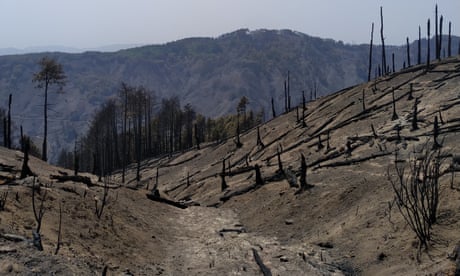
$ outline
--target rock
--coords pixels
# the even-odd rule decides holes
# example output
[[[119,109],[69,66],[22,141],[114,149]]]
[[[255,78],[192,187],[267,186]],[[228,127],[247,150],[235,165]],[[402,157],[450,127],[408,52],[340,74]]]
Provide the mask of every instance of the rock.
[[[279,258],[281,262],[288,262],[289,261],[287,257],[286,256],[282,256]]]
[[[332,243],[328,242],[319,242],[317,245],[321,247],[330,249],[334,247],[333,246]]]
[[[285,222],[286,225],[291,225],[295,222],[291,219],[286,219]]]

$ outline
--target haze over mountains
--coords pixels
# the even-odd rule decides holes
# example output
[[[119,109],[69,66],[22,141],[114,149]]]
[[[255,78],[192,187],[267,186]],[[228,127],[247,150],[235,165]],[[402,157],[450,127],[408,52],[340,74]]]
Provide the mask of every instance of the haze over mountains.
[[[263,30],[251,31],[243,29],[215,38],[189,38],[161,45],[146,46],[108,53],[98,52],[88,52],[76,54],[62,53],[46,53],[4,56],[0,57],[0,107],[6,107],[8,94],[13,94],[12,114],[16,127],[23,125],[25,132],[39,142],[42,136],[42,115],[43,91],[35,88],[31,78],[38,69],[37,60],[46,55],[56,59],[62,65],[68,79],[63,94],[51,94],[52,110],[49,127],[50,155],[53,161],[61,148],[70,148],[76,137],[83,136],[89,121],[95,110],[110,97],[116,97],[121,81],[133,85],[142,85],[156,93],[157,100],[175,95],[179,96],[182,104],[190,103],[199,112],[207,116],[218,116],[236,112],[237,103],[242,96],[249,97],[249,109],[256,110],[265,109],[266,119],[270,119],[270,103],[273,96],[278,114],[282,112],[283,84],[288,70],[291,75],[291,92],[293,104],[297,104],[301,98],[301,91],[306,90],[307,100],[316,83],[318,97],[367,80],[369,45],[348,45],[329,39],[318,38],[288,30]],[[387,46],[388,62],[391,66],[391,53],[395,54],[396,68],[401,68],[405,57],[406,46]],[[375,45],[373,59],[373,75],[380,58],[380,49]],[[416,44],[411,45],[412,64],[416,62]],[[455,54],[458,38],[454,37],[453,42]],[[425,41],[422,45],[423,62],[425,58]]]

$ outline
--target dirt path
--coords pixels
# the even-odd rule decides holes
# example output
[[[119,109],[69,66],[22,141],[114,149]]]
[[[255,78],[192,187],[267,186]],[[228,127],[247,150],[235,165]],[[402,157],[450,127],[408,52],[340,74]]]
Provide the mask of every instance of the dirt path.
[[[254,258],[253,249],[257,250],[263,262],[271,271],[273,275],[343,275],[336,268],[321,261],[321,255],[325,258],[326,253],[308,246],[300,244],[292,245],[282,245],[274,239],[255,236],[254,234],[245,232],[244,226],[239,223],[237,216],[232,210],[202,207],[193,207],[183,210],[179,210],[171,218],[175,223],[170,232],[176,240],[169,249],[166,267],[166,274],[181,275],[185,274],[190,275],[257,275],[262,273]]]

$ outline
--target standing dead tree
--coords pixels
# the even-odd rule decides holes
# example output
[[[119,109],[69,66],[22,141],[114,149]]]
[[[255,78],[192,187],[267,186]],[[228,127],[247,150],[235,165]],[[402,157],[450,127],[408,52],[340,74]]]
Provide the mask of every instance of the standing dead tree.
[[[55,253],[55,255],[57,255],[60,248],[61,243],[62,223],[62,210],[61,201],[59,204],[59,223],[58,234],[58,238]]]
[[[393,111],[392,120],[397,120],[399,118],[396,112],[396,104],[394,92],[394,88],[392,88],[392,99]]]
[[[100,199],[97,197],[95,197],[95,213],[98,219],[100,219],[103,213],[104,207],[106,206],[108,197],[109,187],[109,178],[110,177],[106,176],[104,178],[104,183],[102,199]]]
[[[382,74],[385,75],[388,73],[387,70],[386,60],[385,49],[384,39],[383,26],[383,9],[381,6],[380,8],[381,26],[380,31],[382,46],[382,67],[383,71]]]
[[[407,161],[399,159],[397,153],[395,153],[394,168],[396,175],[390,175],[390,168],[388,168],[387,175],[393,189],[395,196],[395,202],[399,211],[411,229],[416,235],[419,241],[418,258],[422,247],[428,249],[431,238],[432,225],[436,222],[437,214],[439,203],[439,187],[440,169],[443,159],[439,149],[432,150],[427,141],[424,145],[418,156],[411,155]]]
[[[440,59],[438,57],[439,44],[438,27],[438,7],[436,3],[435,8],[435,55],[436,59]],[[439,52],[440,54],[440,51]]]
[[[8,109],[7,127],[7,148],[11,149],[12,148],[11,129],[11,110],[12,98],[12,94],[9,94]]]
[[[411,67],[410,52],[410,48],[409,37],[406,37],[406,44],[407,60],[407,66],[410,67]]]
[[[225,159],[223,159],[222,164],[222,171],[220,175],[221,177],[221,191],[227,190],[228,186],[225,180]]]
[[[259,128],[258,126],[257,128],[257,146],[261,148],[264,148],[265,146],[261,139]]]
[[[419,36],[418,43],[418,47],[417,45],[418,51],[417,60],[417,64],[421,64],[421,28],[419,24],[418,31]]]
[[[448,56],[450,57],[452,55],[451,48],[452,39],[451,34],[451,23],[449,20],[448,35]]]
[[[302,153],[301,155],[301,163],[300,182],[300,188],[297,193],[299,193],[313,187],[313,186],[307,183],[307,166],[305,157]]]
[[[35,196],[36,190],[40,191],[40,183],[36,188],[35,183],[35,177],[33,178],[32,187],[32,206],[35,220],[36,220],[37,225],[36,229],[32,232],[33,236],[33,242],[34,246],[40,251],[43,251],[43,246],[42,244],[40,230],[41,230],[42,220],[45,213],[44,203],[46,200],[47,192],[46,188],[41,196],[40,201],[40,205],[37,210],[36,204],[35,201]]]
[[[438,44],[437,55],[437,59],[440,60],[441,60],[441,56],[442,42],[442,33],[443,21],[443,17],[441,14],[439,25],[439,34],[438,41],[437,46]]]
[[[373,42],[374,24],[375,23],[372,23],[371,32],[370,48],[369,53],[369,58],[368,75],[368,82],[369,82],[371,78],[372,60]]]
[[[28,176],[32,176],[34,175],[28,165],[29,157],[30,144],[30,140],[28,137],[24,137],[26,138],[23,138],[23,146],[24,154],[23,161],[20,178],[22,179],[27,177]]]
[[[418,106],[417,108],[418,102],[418,98],[415,98],[414,102],[412,118],[411,124],[412,122],[412,126],[411,130],[413,131],[418,129],[418,123],[417,125],[418,119],[417,120],[418,110]]]
[[[430,67],[430,19],[428,19],[427,24],[427,53],[426,70],[428,71]]]

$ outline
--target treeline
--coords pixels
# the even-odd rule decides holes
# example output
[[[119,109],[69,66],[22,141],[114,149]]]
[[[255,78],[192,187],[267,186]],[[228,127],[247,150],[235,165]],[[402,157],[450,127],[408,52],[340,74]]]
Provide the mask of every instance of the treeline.
[[[109,100],[96,112],[90,124],[87,134],[76,142],[74,149],[70,151],[62,150],[58,159],[58,165],[65,167],[89,172],[102,176],[109,174],[121,168],[123,177],[127,164],[137,163],[138,167],[137,179],[140,179],[139,170],[141,160],[153,157],[167,155],[200,146],[200,143],[213,142],[219,142],[255,126],[263,122],[264,110],[259,111],[256,115],[252,110],[247,110],[248,101],[246,97],[242,97],[236,109],[236,114],[220,117],[215,119],[206,117],[196,112],[190,104],[182,106],[179,98],[175,96],[157,101],[155,93],[141,86],[132,86],[122,83],[117,97]]]

